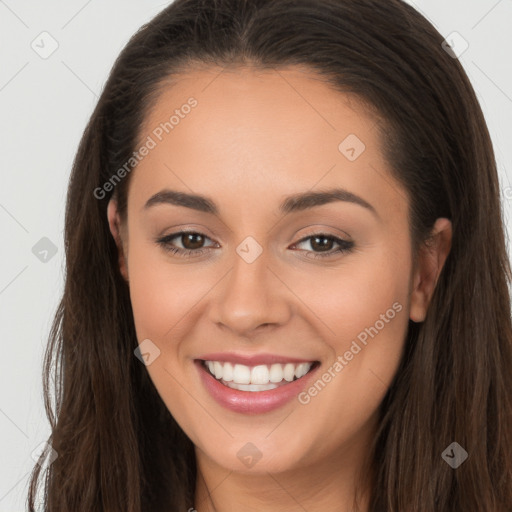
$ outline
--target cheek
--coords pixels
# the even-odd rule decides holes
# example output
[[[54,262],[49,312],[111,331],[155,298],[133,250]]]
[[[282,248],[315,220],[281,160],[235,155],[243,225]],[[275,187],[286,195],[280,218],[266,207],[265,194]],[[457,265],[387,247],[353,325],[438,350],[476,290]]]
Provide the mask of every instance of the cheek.
[[[130,295],[138,338],[157,338],[165,324],[169,330],[172,320],[168,315],[175,315],[180,308],[175,286],[163,278],[160,267],[140,258],[137,254],[131,253],[129,267],[129,277]]]
[[[308,306],[317,314],[325,342],[329,347],[330,356],[318,379],[300,400],[318,421],[317,428],[324,424],[336,436],[357,425],[361,426],[375,410],[383,398],[396,373],[402,353],[408,326],[408,316],[407,312],[410,262],[406,246],[401,252],[398,247],[393,252],[389,250],[376,251],[374,257],[362,259],[353,265],[347,264],[346,269],[330,269],[326,272],[318,272],[314,280],[303,280],[301,286],[305,287],[301,290],[294,289],[299,296],[305,294],[309,285]],[[345,429],[338,428],[346,420]]]
[[[342,353],[349,349],[351,341],[359,336],[364,342],[365,333],[377,324],[380,338],[389,336],[391,345],[407,325],[406,314],[409,290],[409,274],[411,262],[408,256],[408,246],[393,248],[381,247],[363,255],[352,255],[336,267],[317,268],[299,278],[289,275],[287,280],[294,283],[293,289],[297,296],[303,298],[309,309],[315,313],[318,325],[323,324],[322,333],[335,353]],[[400,320],[395,321],[395,316],[400,316]],[[398,310],[402,311],[402,315],[397,315]],[[396,343],[400,344],[400,338]]]
[[[159,348],[159,355],[147,368],[148,373],[165,405],[186,432],[194,432],[195,423],[194,415],[190,415],[186,404],[190,404],[190,395],[182,385],[191,375],[186,375],[180,357],[181,339],[193,328],[192,309],[206,292],[208,284],[191,270],[192,266],[184,267],[170,264],[162,252],[141,244],[134,243],[130,249],[128,265],[130,294],[137,337],[139,343],[148,338]],[[199,407],[195,412],[195,417],[202,417],[203,410]]]
[[[149,247],[144,241],[139,244],[134,241],[133,245],[130,249],[128,263],[130,295],[137,334],[139,340],[147,338],[155,340],[159,345],[177,324],[176,330],[194,305],[204,293],[207,283],[194,277],[194,273],[190,271],[191,266],[186,265],[182,267],[170,264],[161,250]]]

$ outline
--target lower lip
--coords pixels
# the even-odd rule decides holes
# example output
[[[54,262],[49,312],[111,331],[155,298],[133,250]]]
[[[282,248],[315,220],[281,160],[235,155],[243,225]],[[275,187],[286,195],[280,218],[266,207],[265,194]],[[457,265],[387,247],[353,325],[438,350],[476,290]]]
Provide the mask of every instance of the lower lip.
[[[251,415],[252,414],[259,414],[272,411],[286,404],[299,394],[306,386],[315,373],[319,366],[314,368],[304,376],[285,385],[283,385],[271,390],[257,392],[243,391],[230,388],[221,383],[206,370],[201,361],[195,361],[201,378],[204,385],[212,397],[221,405],[235,412]]]

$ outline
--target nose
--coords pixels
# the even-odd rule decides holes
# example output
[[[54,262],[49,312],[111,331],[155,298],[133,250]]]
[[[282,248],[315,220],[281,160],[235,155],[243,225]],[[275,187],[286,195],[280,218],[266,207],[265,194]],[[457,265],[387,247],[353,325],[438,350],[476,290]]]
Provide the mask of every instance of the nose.
[[[235,253],[233,260],[233,266],[218,286],[213,306],[210,312],[212,321],[240,337],[250,337],[255,331],[272,326],[277,327],[286,323],[291,315],[291,309],[290,298],[294,296],[279,277],[277,272],[270,268],[268,259],[262,253],[255,261],[249,262]]]

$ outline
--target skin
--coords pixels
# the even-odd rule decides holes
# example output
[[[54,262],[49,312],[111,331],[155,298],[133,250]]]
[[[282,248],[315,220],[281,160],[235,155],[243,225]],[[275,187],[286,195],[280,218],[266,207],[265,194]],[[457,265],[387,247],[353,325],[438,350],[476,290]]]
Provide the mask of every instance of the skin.
[[[119,269],[129,284],[138,341],[150,338],[162,353],[146,368],[164,403],[196,447],[198,470],[195,506],[198,511],[242,511],[353,510],[354,489],[377,426],[377,409],[395,375],[402,353],[409,320],[423,321],[440,272],[449,253],[452,235],[450,220],[437,219],[432,246],[419,252],[417,266],[413,267],[407,193],[393,177],[381,152],[376,121],[357,99],[334,90],[317,75],[298,67],[260,72],[248,67],[222,72],[217,68],[199,68],[179,76],[177,81],[165,88],[140,131],[142,141],[192,95],[199,103],[132,171],[128,200],[128,221],[122,224],[114,199],[108,205],[109,226],[119,249]],[[397,302],[402,308],[307,405],[295,399],[278,409],[255,417],[231,411],[216,403],[203,386],[193,360],[208,352],[269,353],[320,361],[319,376],[344,354],[362,331],[374,324]],[[343,187],[373,205],[377,215],[355,203],[337,201],[284,216],[277,207],[287,195],[336,187]],[[165,188],[208,196],[220,207],[218,216],[167,203],[143,209],[149,197]],[[178,236],[170,244],[180,248],[206,248],[202,255],[186,258],[166,252],[155,239],[187,228],[206,235],[203,244]],[[328,258],[312,258],[323,251],[313,239],[301,240],[318,232],[355,242],[352,252],[335,253],[336,243],[327,246]],[[367,147],[355,161],[348,160],[337,147],[349,134],[355,134]],[[235,250],[248,235],[261,245],[262,254],[249,265]],[[236,455],[250,441],[261,452],[261,459],[250,469]],[[372,484],[363,474],[361,511],[368,510],[366,492]]]

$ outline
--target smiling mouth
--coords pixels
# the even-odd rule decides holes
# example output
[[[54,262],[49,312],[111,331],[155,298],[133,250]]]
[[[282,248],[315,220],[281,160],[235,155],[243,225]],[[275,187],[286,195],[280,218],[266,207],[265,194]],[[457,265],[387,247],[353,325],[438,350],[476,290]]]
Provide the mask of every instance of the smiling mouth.
[[[229,362],[211,361],[201,360],[202,366],[209,374],[226,387],[242,391],[256,392],[272,390],[288,384],[303,377],[320,364],[319,361],[314,361],[302,363],[292,363],[249,366],[241,364],[234,364]]]

